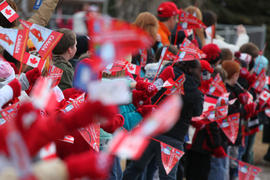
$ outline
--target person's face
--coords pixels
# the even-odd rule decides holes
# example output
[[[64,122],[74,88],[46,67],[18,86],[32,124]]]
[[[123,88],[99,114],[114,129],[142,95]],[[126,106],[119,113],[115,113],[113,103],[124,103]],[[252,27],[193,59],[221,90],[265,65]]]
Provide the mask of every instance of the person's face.
[[[169,23],[170,21],[169,26],[169,30],[171,30],[171,32],[174,28],[178,20],[178,16],[174,16],[170,17]]]
[[[76,53],[77,49],[77,42],[75,39],[75,44],[71,47],[69,49],[70,59],[73,58]]]

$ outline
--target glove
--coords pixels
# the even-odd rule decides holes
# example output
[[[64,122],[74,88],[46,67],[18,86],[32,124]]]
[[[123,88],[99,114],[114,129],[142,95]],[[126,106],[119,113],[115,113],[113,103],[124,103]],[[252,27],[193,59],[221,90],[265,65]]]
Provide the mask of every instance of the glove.
[[[145,105],[141,106],[136,110],[144,117],[151,113],[152,113],[152,111],[156,109],[157,106],[155,105]]]
[[[12,80],[9,84],[8,82],[8,87],[9,85],[12,89],[13,93],[13,97],[11,98],[15,98],[20,96],[21,92],[21,85],[17,79]]]
[[[245,105],[249,103],[248,102],[250,96],[248,92],[242,92],[244,93],[240,93],[238,97],[239,100],[241,104]]]
[[[241,68],[240,73],[240,75],[239,76],[243,78],[248,79],[248,78],[250,75],[249,71],[245,68]]]
[[[60,113],[55,116],[48,117],[47,119],[41,118],[38,114],[35,120],[33,119],[36,115],[31,115],[36,111],[32,105],[26,105],[24,104],[20,107],[19,112],[16,117],[16,123],[20,130],[23,137],[25,141],[31,156],[33,156],[45,145],[54,140],[63,138],[64,136],[77,129],[85,126],[91,123],[97,122],[98,120],[96,116],[105,118],[106,119],[112,119],[117,112],[117,108],[114,106],[105,106],[98,102],[87,102],[81,105],[81,107],[74,111],[64,114],[65,113]],[[31,116],[29,115],[33,116],[30,120],[24,117]]]
[[[150,97],[154,96],[157,92],[158,90],[154,84],[147,82],[143,81],[139,80],[141,81],[138,81],[135,88],[137,89],[135,90],[140,90],[145,91],[148,96]]]
[[[41,75],[41,73],[39,69],[37,68],[35,68],[27,72],[25,73],[27,74],[25,74],[29,83],[30,86],[34,85],[36,81]]]
[[[256,82],[257,78],[256,74],[254,72],[253,74],[248,76],[247,81],[248,79],[249,86],[251,86]]]
[[[101,123],[101,128],[105,131],[109,133],[112,133],[117,129],[123,126],[124,124],[124,117],[120,114],[116,114],[112,119],[102,124]]]
[[[213,150],[213,156],[217,157],[218,158],[222,158],[227,156],[227,155],[222,146],[219,146]]]
[[[257,104],[253,102],[248,104],[247,103],[244,107],[244,111],[245,109],[246,114],[245,118],[248,119],[253,116],[255,115]]]
[[[133,90],[132,93],[132,102],[136,108],[137,108],[143,105],[151,104],[151,100],[149,96],[147,96],[147,95],[144,91],[138,90]]]
[[[104,180],[108,178],[110,169],[113,162],[113,160],[112,156],[102,153],[98,153],[91,151],[90,151],[76,155],[74,155],[67,157],[64,161],[66,165],[69,176],[69,179],[74,179],[84,177],[88,177],[91,179],[97,179]]]
[[[172,66],[169,66],[163,70],[159,76],[159,79],[160,77],[163,81],[164,82],[170,78],[174,79],[175,77],[174,71]]]
[[[210,88],[210,84],[212,83],[213,79],[212,78],[208,80],[201,80],[201,86],[199,88],[200,91],[204,94],[208,93]]]

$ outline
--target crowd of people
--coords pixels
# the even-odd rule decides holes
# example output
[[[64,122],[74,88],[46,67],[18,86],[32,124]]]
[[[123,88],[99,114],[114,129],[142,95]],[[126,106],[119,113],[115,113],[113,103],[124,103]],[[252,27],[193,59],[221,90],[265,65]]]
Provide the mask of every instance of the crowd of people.
[[[126,63],[120,62],[115,62],[98,73],[98,79],[104,81],[114,79],[125,79],[129,84],[132,101],[128,104],[109,105],[98,100],[91,100],[91,95],[74,86],[74,78],[75,70],[81,63],[90,64],[94,60],[90,45],[91,37],[88,38],[86,21],[76,21],[72,24],[82,32],[77,34],[69,28],[61,28],[54,31],[63,35],[52,51],[52,55],[47,57],[45,64],[42,70],[24,64],[12,56],[6,49],[1,47],[0,52],[2,56],[0,63],[0,111],[12,113],[6,109],[18,105],[16,112],[8,121],[1,113],[0,140],[1,157],[0,162],[0,179],[31,179],[74,179],[86,177],[92,179],[128,180],[135,179],[150,180],[159,177],[160,180],[172,179],[203,180],[234,180],[239,178],[239,172],[238,161],[253,164],[253,149],[256,133],[263,127],[263,139],[264,143],[270,143],[270,130],[269,119],[267,113],[269,101],[262,98],[261,94],[268,91],[268,81],[261,82],[261,77],[268,71],[268,60],[254,43],[249,42],[249,37],[243,25],[237,26],[237,39],[235,44],[226,43],[215,31],[215,26],[218,22],[216,14],[212,11],[208,10],[202,12],[198,7],[190,6],[180,10],[173,2],[166,1],[160,4],[155,15],[149,12],[139,13],[132,25],[145,30],[153,41],[151,47],[139,50],[137,54],[132,54],[123,58]],[[127,161],[124,168],[119,157],[106,153],[106,149],[116,130],[132,131],[168,97],[167,88],[162,85],[169,80],[177,81],[184,76],[182,91],[173,92],[181,96],[183,104],[180,117],[170,130],[151,139],[139,159]],[[29,96],[33,95],[33,91],[37,92],[35,86],[41,77],[48,77],[48,71],[52,66],[62,70],[62,75],[57,85],[51,89],[58,95],[49,100],[49,104],[53,109],[41,110]],[[47,25],[57,5],[58,0],[44,0],[42,4],[32,17],[26,21],[43,26]],[[160,142],[165,143],[185,153],[183,157],[177,162],[168,174],[164,167]],[[98,130],[100,134],[98,151],[90,145],[82,134],[80,128],[97,123],[101,124]],[[205,56],[193,55],[194,59],[178,60],[183,44],[188,41]],[[184,27],[185,22],[179,22],[179,17],[183,12],[191,15],[203,23],[204,27],[189,29]],[[223,131],[222,124],[223,120],[236,115],[239,120],[230,134],[235,134],[234,140]],[[55,156],[49,160],[43,160],[39,151],[52,141],[55,146]],[[0,14],[0,25],[3,28],[19,29],[23,26],[17,20],[10,22],[4,15]],[[64,111],[68,104],[83,96],[84,102],[77,108],[69,112]],[[34,43],[29,39],[27,43],[27,52],[39,56]],[[127,62],[140,68],[139,73],[132,74],[124,68]],[[217,119],[218,107],[226,107],[226,116]],[[216,82],[225,90],[218,95],[214,94]],[[5,0],[11,8],[17,11],[17,4],[12,0]],[[265,161],[270,162],[270,148],[264,157]],[[205,114],[214,111],[216,118],[212,119]],[[73,138],[72,143],[62,140],[68,135]],[[87,18],[87,6],[81,16]],[[214,102],[210,107],[207,101],[210,97]],[[265,85],[257,89],[257,83]],[[164,52],[169,52],[170,56],[164,56]]]

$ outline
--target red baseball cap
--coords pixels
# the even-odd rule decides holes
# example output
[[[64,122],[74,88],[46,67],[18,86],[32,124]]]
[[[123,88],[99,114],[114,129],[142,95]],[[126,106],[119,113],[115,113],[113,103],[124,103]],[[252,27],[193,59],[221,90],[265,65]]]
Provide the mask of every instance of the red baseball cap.
[[[175,3],[171,2],[164,2],[160,4],[157,10],[159,18],[160,17],[164,17],[164,18],[168,17],[175,16],[179,13],[179,11]]]

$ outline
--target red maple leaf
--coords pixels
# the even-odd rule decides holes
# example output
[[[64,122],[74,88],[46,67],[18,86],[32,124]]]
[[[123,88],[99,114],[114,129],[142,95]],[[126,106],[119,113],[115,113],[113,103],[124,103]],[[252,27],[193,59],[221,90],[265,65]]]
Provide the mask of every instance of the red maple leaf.
[[[30,62],[33,64],[36,64],[37,62],[36,58],[30,58]]]
[[[135,68],[131,65],[130,65],[127,67],[131,70],[129,71],[133,71],[134,69]]]
[[[12,14],[10,9],[5,9],[5,14],[9,16]]]

